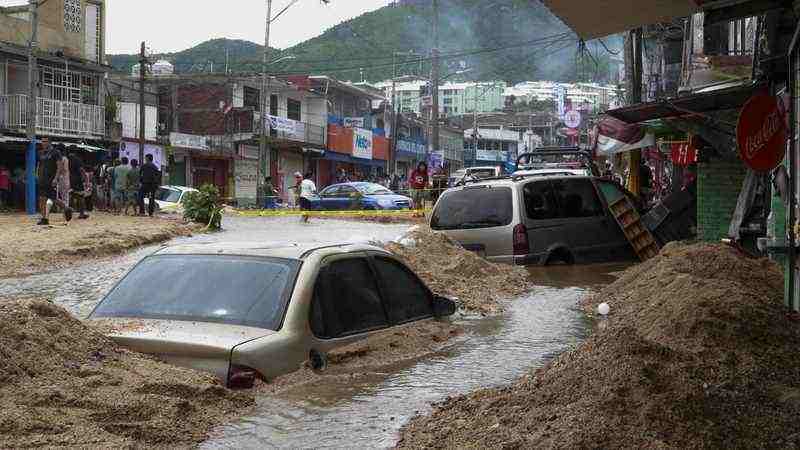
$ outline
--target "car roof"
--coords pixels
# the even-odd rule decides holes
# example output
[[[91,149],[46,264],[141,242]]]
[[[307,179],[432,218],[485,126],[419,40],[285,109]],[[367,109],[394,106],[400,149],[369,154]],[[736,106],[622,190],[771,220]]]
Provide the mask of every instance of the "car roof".
[[[511,176],[487,179],[469,182],[466,185],[453,188],[453,190],[462,189],[466,187],[485,186],[514,186],[522,182],[539,179],[594,179],[598,177],[586,175],[581,175],[565,174],[564,171],[560,171],[551,174],[547,173],[541,174],[537,173],[533,174],[522,174],[519,176]]]
[[[315,243],[270,242],[216,242],[212,243],[202,243],[180,244],[165,246],[156,251],[153,255],[228,255],[266,257],[303,260],[317,251],[335,249],[342,253],[365,251],[376,251],[389,254],[386,250],[376,246],[366,244],[352,243],[327,244]]]
[[[197,191],[197,189],[184,186],[170,185],[169,185],[160,186],[163,188],[176,190],[184,192],[191,191]]]

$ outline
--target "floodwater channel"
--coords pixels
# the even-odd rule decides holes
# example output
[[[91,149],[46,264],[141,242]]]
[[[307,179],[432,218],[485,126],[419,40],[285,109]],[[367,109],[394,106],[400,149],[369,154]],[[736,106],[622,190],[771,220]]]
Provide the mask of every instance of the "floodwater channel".
[[[529,268],[532,281],[538,286],[528,295],[511,302],[505,313],[489,318],[466,317],[457,319],[466,331],[434,355],[388,367],[381,372],[355,377],[327,377],[320,383],[302,385],[277,395],[259,394],[255,410],[215,431],[203,448],[386,448],[396,444],[401,426],[417,414],[429,411],[432,403],[481,388],[508,384],[531,370],[542,366],[555,356],[582,341],[592,326],[575,305],[588,292],[614,281],[613,273],[624,270],[625,265],[576,266]],[[0,296],[44,296],[51,298],[80,317],[85,317],[108,289],[134,264],[155,250],[155,245],[118,257],[90,263],[51,273],[0,282]],[[410,226],[334,221],[316,221],[304,226],[291,219],[252,219],[226,218],[225,232],[179,239],[174,242],[266,241],[341,242],[387,241],[400,237]]]

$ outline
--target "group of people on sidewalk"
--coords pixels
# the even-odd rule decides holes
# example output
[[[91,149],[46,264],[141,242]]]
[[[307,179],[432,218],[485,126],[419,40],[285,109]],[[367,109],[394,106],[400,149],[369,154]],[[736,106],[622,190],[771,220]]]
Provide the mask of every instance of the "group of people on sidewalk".
[[[49,138],[41,138],[37,175],[37,190],[39,195],[40,225],[49,225],[49,216],[55,205],[62,210],[67,224],[71,221],[74,209],[78,209],[78,219],[87,219],[86,209],[93,209],[96,192],[99,198],[110,211],[127,213],[130,207],[144,216],[144,197],[149,198],[149,216],[154,216],[155,194],[161,182],[161,170],[153,163],[153,155],[146,155],[146,163],[140,166],[137,160],[131,160],[129,166],[127,158],[122,158],[122,164],[110,167],[103,165],[96,171],[90,168],[85,168],[77,150],[60,150],[50,144]]]

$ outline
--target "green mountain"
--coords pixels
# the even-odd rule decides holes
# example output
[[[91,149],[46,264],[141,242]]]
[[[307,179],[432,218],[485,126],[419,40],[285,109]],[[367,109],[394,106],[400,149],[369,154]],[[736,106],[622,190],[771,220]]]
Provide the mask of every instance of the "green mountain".
[[[440,49],[443,77],[453,74],[452,80],[498,79],[510,82],[539,79],[570,81],[580,79],[606,81],[610,72],[610,54],[601,46],[591,43],[578,59],[578,38],[537,0],[502,0],[489,2],[481,0],[440,0]],[[391,5],[334,26],[319,36],[282,51],[273,51],[270,60],[289,55],[295,57],[270,67],[270,72],[277,74],[328,74],[343,80],[361,80],[378,81],[388,79],[394,75],[430,75],[430,52],[434,45],[431,1],[401,0]],[[227,54],[230,69],[235,72],[256,73],[261,70],[261,46],[252,42],[217,39],[185,51],[169,55],[158,55],[175,63],[177,72],[210,72],[212,60],[215,72],[223,72]],[[129,72],[137,58],[129,55],[110,56],[112,66],[121,71]],[[617,38],[605,42],[612,50],[621,44]],[[336,1],[326,7],[336,8]]]

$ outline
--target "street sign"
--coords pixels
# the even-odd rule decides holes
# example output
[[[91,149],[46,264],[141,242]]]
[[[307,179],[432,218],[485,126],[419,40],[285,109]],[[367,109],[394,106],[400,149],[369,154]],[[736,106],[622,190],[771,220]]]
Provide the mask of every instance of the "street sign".
[[[579,111],[573,110],[569,110],[564,116],[564,122],[567,127],[574,129],[579,128],[581,123],[581,115]]]
[[[763,93],[758,93],[749,99],[741,111],[737,127],[737,140],[740,158],[748,167],[757,172],[767,172],[777,167],[784,158],[788,136],[785,121],[785,113],[780,106],[776,97]]]

